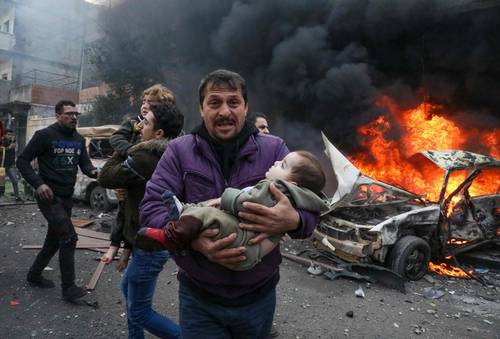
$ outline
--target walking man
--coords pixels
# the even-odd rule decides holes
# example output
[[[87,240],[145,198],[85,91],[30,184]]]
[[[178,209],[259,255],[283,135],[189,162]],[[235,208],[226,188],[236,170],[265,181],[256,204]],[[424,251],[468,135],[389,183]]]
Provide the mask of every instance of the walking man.
[[[75,261],[74,257],[76,244],[78,238],[71,220],[72,198],[77,172],[79,167],[86,176],[97,178],[97,170],[92,164],[88,155],[84,138],[76,132],[77,120],[79,114],[73,102],[68,100],[60,100],[55,107],[56,123],[36,132],[18,159],[17,166],[22,175],[26,180],[36,191],[36,199],[40,210],[48,222],[48,229],[44,244],[32,265],[27,276],[27,281],[33,286],[45,288],[53,288],[55,283],[41,276],[42,272],[58,250],[62,284],[62,295],[64,300],[73,301],[86,295],[86,290],[75,285]],[[38,161],[39,173],[35,172],[30,163],[35,157]]]
[[[19,194],[17,175],[15,167],[16,147],[16,142],[14,133],[12,129],[6,129],[6,133],[2,141],[2,145],[5,149],[4,153],[5,155],[4,164],[6,171],[6,173],[10,180],[12,184],[16,202],[23,202]]]

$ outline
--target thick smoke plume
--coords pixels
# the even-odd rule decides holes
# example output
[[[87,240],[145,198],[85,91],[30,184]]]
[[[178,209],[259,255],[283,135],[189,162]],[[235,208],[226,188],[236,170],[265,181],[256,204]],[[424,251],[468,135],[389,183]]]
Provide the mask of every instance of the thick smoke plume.
[[[108,29],[103,59],[125,78],[140,73],[144,83],[162,81],[179,93],[181,105],[193,115],[186,121],[193,126],[198,121],[196,87],[201,77],[207,72],[217,68],[227,68],[241,73],[248,81],[250,88],[250,110],[268,112],[277,128],[272,131],[284,135],[293,148],[304,144],[304,130],[292,132],[283,121],[294,121],[293,127],[305,121],[313,131],[323,129],[333,141],[348,151],[357,147],[356,127],[371,120],[385,110],[376,106],[376,100],[385,95],[389,96],[403,109],[414,107],[424,100],[442,105],[446,114],[453,113],[458,120],[478,128],[482,125],[499,127],[500,90],[500,4],[496,1],[411,0],[330,0],[256,0],[252,1],[158,0],[129,1],[105,13]],[[132,69],[139,62],[141,69]]]

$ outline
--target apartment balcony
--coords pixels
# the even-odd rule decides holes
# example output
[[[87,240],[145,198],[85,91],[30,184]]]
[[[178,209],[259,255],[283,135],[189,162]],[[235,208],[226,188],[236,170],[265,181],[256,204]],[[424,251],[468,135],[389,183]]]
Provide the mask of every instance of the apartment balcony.
[[[15,35],[13,34],[0,31],[0,50],[3,50],[8,51],[12,50],[15,44]]]

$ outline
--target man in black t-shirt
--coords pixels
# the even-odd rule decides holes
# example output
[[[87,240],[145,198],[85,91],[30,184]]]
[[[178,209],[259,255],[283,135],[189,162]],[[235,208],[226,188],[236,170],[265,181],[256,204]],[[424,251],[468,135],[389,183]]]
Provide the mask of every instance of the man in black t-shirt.
[[[76,130],[78,114],[74,102],[63,100],[56,104],[55,109],[56,123],[36,132],[24,150],[19,156],[17,162],[18,169],[29,184],[36,189],[36,199],[40,210],[48,222],[48,229],[44,244],[31,267],[26,280],[34,286],[46,288],[54,287],[54,283],[42,277],[42,272],[58,250],[61,275],[63,300],[73,301],[86,295],[86,291],[75,285],[75,267],[74,256],[76,244],[78,238],[71,220],[72,198],[77,172],[79,167],[86,176],[97,178],[97,170],[92,164],[88,155],[84,139]],[[35,157],[38,163],[39,173],[35,172],[30,163]]]

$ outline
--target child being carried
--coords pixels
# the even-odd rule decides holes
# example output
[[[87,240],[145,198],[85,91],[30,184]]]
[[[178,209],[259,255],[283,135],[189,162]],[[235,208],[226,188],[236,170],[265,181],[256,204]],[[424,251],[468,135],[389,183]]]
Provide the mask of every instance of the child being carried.
[[[138,233],[159,241],[170,251],[178,251],[189,247],[190,243],[198,237],[199,233],[209,227],[215,227],[220,230],[215,239],[221,239],[233,233],[237,233],[237,239],[228,247],[233,248],[242,246],[246,247],[246,260],[235,265],[225,265],[229,269],[239,271],[249,270],[259,262],[262,258],[276,247],[282,235],[271,236],[256,244],[250,244],[249,240],[255,237],[257,233],[252,231],[242,230],[239,226],[238,212],[244,211],[243,202],[254,202],[269,207],[275,206],[276,201],[268,189],[272,182],[290,201],[294,208],[306,210],[310,212],[319,214],[328,208],[324,201],[318,196],[325,185],[325,175],[317,158],[311,153],[304,151],[290,152],[282,161],[277,161],[265,174],[266,179],[262,180],[253,186],[242,189],[226,188],[222,195],[220,205],[221,209],[206,206],[207,202],[182,205],[172,192],[166,191],[163,195],[163,201],[170,206],[170,222],[163,228],[141,228]],[[175,242],[168,241],[175,238]]]

